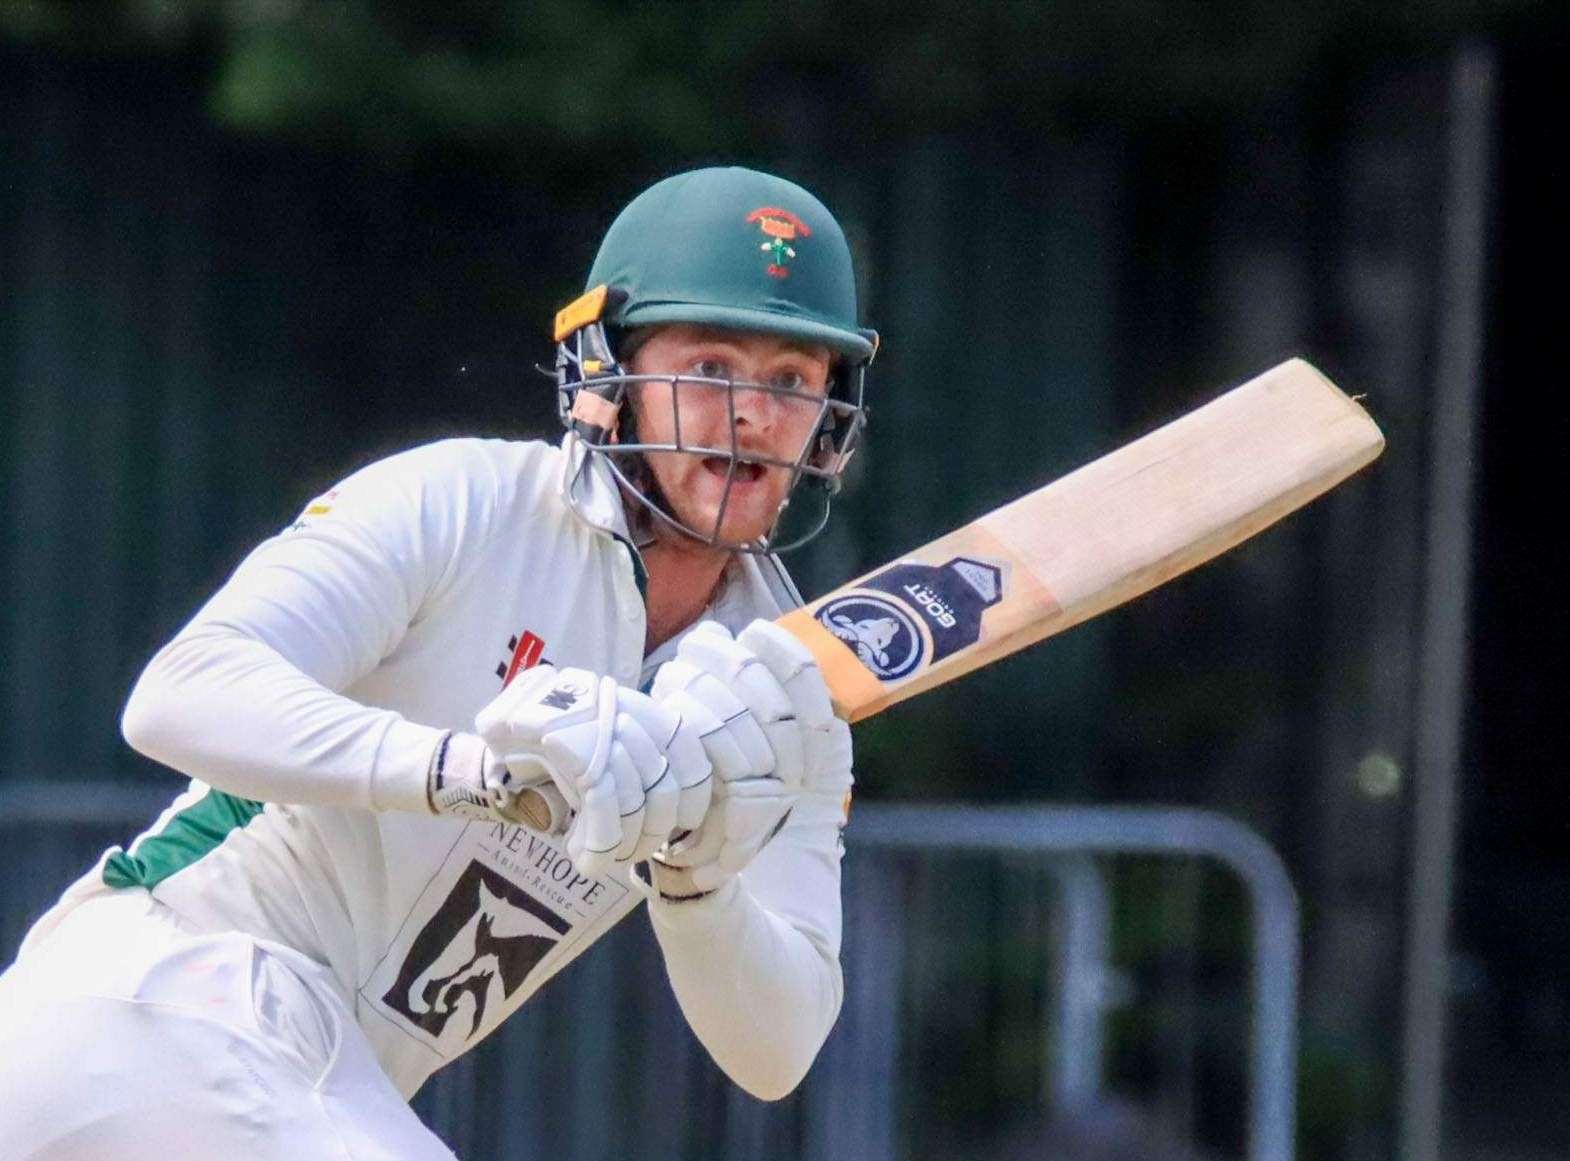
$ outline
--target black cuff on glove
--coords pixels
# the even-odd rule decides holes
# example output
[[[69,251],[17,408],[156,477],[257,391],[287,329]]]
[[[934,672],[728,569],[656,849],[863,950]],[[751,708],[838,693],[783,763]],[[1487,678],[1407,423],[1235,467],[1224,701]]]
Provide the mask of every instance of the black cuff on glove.
[[[686,895],[675,895],[669,894],[659,888],[653,877],[652,870],[647,862],[641,862],[635,865],[633,873],[645,884],[654,887],[662,900],[673,903],[687,903],[702,899],[715,893],[717,888]]]

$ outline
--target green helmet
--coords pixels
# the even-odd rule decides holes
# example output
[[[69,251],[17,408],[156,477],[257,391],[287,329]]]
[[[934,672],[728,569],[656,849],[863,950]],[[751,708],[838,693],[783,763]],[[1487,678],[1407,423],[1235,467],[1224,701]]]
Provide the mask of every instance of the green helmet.
[[[818,199],[791,181],[745,168],[707,168],[662,179],[631,202],[610,226],[590,272],[587,292],[556,315],[558,402],[564,426],[607,463],[625,490],[658,520],[701,542],[738,551],[780,551],[803,543],[821,530],[865,422],[864,373],[878,347],[877,333],[858,325],[856,289],[849,248],[840,226]],[[826,395],[811,400],[821,408],[814,432],[795,460],[765,461],[739,450],[733,426],[729,448],[686,446],[678,443],[642,443],[625,406],[629,387],[654,376],[630,375],[622,364],[622,336],[633,330],[677,322],[766,334],[827,348],[837,356]],[[727,457],[733,464],[758,463],[791,470],[792,490],[803,481],[822,499],[818,512],[795,510],[791,529],[783,526],[788,494],[769,532],[756,542],[727,543],[715,529],[695,529],[681,522],[655,486],[641,457],[651,451]],[[681,381],[731,392],[760,385],[683,376]]]
[[[871,360],[877,335],[858,326],[856,289],[849,247],[837,221],[816,197],[786,179],[743,168],[706,168],[672,176],[644,191],[621,212],[606,234],[588,278],[589,288],[605,285],[626,293],[603,320],[616,328],[682,322],[774,334],[827,347],[856,363]]]

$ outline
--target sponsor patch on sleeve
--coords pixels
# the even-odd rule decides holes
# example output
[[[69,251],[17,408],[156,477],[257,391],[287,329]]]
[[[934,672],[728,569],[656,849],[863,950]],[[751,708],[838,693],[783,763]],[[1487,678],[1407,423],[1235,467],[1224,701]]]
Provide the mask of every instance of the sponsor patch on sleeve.
[[[296,520],[286,531],[293,531],[308,526],[309,520],[330,514],[338,494],[338,489],[332,489],[320,495],[309,502]]]

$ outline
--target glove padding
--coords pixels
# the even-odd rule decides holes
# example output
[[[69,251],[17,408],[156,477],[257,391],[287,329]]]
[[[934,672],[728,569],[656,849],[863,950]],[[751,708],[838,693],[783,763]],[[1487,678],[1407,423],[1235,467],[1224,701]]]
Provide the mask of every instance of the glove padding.
[[[833,784],[841,796],[850,783],[849,728],[834,715],[829,694],[812,654],[793,636],[770,621],[754,621],[736,638],[715,621],[698,624],[679,644],[675,658],[660,668],[651,690],[656,702],[695,723],[716,775],[712,804],[700,829],[655,851],[650,874],[666,898],[689,898],[712,892],[743,869],[784,825],[804,787]]]
[[[513,792],[547,774],[576,813],[564,836],[567,853],[580,873],[597,878],[617,864],[644,860],[673,835],[697,826],[709,808],[712,785],[711,768],[695,729],[679,715],[646,696],[586,670],[539,665],[522,673],[476,717],[476,730],[511,773]]]

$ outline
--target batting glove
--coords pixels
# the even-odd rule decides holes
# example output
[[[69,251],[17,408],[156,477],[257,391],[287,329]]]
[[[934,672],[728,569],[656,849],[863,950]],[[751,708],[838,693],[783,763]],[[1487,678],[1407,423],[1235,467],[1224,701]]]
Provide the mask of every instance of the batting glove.
[[[476,731],[509,772],[512,792],[547,775],[575,813],[564,836],[567,853],[581,873],[596,878],[618,865],[642,861],[672,836],[697,825],[709,807],[712,783],[710,763],[694,728],[679,715],[642,694],[586,670],[539,665],[521,674],[476,717]]]
[[[837,803],[850,787],[851,749],[848,727],[834,715],[828,691],[811,653],[793,636],[769,621],[754,621],[735,640],[719,623],[702,622],[681,641],[675,659],[660,668],[651,691],[656,701],[695,723],[717,777],[712,804],[701,828],[658,849],[650,863],[655,886],[670,900],[707,895],[743,869],[784,825],[802,792],[833,794]]]

